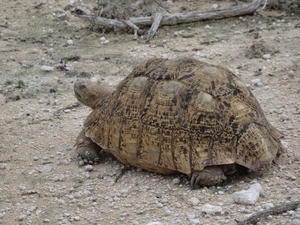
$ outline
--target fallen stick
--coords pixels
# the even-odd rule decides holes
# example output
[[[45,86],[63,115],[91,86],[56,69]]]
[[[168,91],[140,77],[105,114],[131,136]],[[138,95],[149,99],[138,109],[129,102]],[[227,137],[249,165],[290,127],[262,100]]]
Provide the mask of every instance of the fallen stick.
[[[237,225],[245,225],[249,223],[254,224],[255,224],[259,221],[260,217],[269,215],[282,213],[290,210],[294,210],[298,208],[300,205],[300,201],[294,201],[289,203],[288,203],[270,208],[256,213],[252,215],[246,219],[237,223]]]
[[[152,39],[155,35],[156,33],[158,28],[159,28],[161,21],[163,17],[164,16],[160,13],[155,13],[157,14],[154,14],[153,18],[153,22],[151,27],[148,32],[148,35],[146,41],[147,42]]]
[[[202,11],[197,11],[182,13],[177,13],[162,15],[162,18],[160,22],[160,26],[165,25],[172,25],[186,23],[194,22],[203,20],[216,19],[220,19],[251,14],[255,12],[261,4],[261,0],[255,0],[248,4],[234,6],[230,8],[211,10],[200,12]],[[83,19],[88,21],[93,24],[99,25],[112,28],[117,27],[122,29],[126,28],[130,24],[134,24],[137,28],[140,26],[148,26],[152,25],[155,20],[151,17],[136,17],[128,19],[129,23],[125,23],[121,21],[114,19],[107,19],[102,17],[98,17],[90,15],[86,15],[82,10],[78,9],[73,12],[78,16]]]

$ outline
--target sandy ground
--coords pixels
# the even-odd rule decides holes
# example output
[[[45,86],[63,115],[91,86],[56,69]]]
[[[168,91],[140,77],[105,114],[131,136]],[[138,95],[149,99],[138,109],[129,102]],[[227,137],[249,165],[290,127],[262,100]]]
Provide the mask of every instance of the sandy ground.
[[[132,40],[132,34],[119,31],[101,34],[93,31],[87,23],[72,15],[68,6],[69,1],[3,0],[0,3],[0,113],[0,224],[185,224],[236,224],[236,220],[241,220],[253,213],[269,207],[300,199],[300,140],[300,23],[299,16],[281,11],[260,11],[255,15],[212,21],[207,21],[160,28],[158,34],[148,45],[142,39]],[[252,90],[262,107],[268,120],[286,136],[282,139],[286,150],[275,164],[266,169],[240,176],[231,176],[224,185],[196,190],[190,190],[188,178],[184,175],[163,176],[134,168],[124,173],[116,183],[115,180],[122,171],[123,165],[110,156],[103,157],[100,164],[94,165],[91,169],[78,166],[73,146],[77,135],[82,128],[83,121],[90,111],[86,106],[78,105],[73,93],[73,84],[75,80],[87,77],[107,80],[113,87],[139,63],[154,56],[163,57],[190,56],[211,63],[226,66],[239,76]],[[244,205],[233,203],[232,192],[247,189],[257,181],[262,187],[264,193],[254,205]],[[300,209],[266,217],[257,224],[300,224]],[[183,10],[201,7],[192,1],[175,1],[185,7],[171,6]],[[204,9],[208,9],[214,4],[225,6],[234,5],[234,2],[202,1]],[[264,48],[258,47],[258,58],[247,58],[254,52],[249,47],[254,43],[262,40]],[[88,11],[94,7],[94,1],[76,2],[74,4]],[[202,207],[207,204],[220,207],[214,214],[205,213]],[[67,72],[58,68],[64,67],[62,62],[66,62]],[[258,85],[252,84],[254,79],[260,79]],[[75,107],[66,107],[75,102]]]

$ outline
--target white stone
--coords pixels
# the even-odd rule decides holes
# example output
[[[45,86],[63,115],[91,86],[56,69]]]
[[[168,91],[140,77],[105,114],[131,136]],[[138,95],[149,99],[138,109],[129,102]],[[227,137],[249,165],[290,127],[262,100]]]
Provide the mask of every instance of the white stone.
[[[212,4],[211,7],[213,9],[217,9],[218,8],[218,4]]]
[[[295,74],[294,71],[290,70],[289,72],[288,70],[288,74],[290,77],[294,77]]]
[[[296,176],[295,176],[292,174],[288,173],[286,176],[287,178],[292,180],[296,180]]]
[[[41,66],[40,70],[47,72],[50,72],[54,70],[54,67],[48,66],[42,65],[44,66]]]
[[[75,221],[79,221],[80,219],[80,217],[79,216],[75,216],[74,219]]]
[[[199,199],[195,197],[192,197],[189,201],[192,206],[195,206],[199,204]]]
[[[46,164],[46,165],[41,166],[38,168],[37,169],[40,173],[44,173],[42,174],[48,173],[52,171],[52,166],[50,164]]]
[[[261,81],[259,78],[258,78],[251,80],[251,84],[253,85],[257,85],[262,82]]]
[[[190,219],[190,225],[195,225],[200,224],[200,220],[198,219]]]
[[[178,178],[174,178],[172,181],[173,184],[175,185],[180,183],[180,179]]]
[[[85,168],[86,171],[91,171],[95,168],[91,165],[86,165]]]
[[[67,39],[67,44],[69,45],[73,45],[73,41],[69,39],[68,41]]]
[[[249,189],[247,190],[243,190],[238,192],[234,192],[232,195],[233,199],[236,203],[247,204],[255,204],[263,190],[260,184],[258,183],[251,185]]]
[[[280,117],[279,115],[280,119],[284,121],[284,120],[288,120],[289,119],[288,115],[287,115],[283,113],[282,115],[281,113]]]
[[[281,143],[283,147],[284,150],[286,151],[288,148],[288,143],[284,141],[281,141]]]
[[[261,57],[264,59],[270,59],[271,58],[270,54],[266,54]]]
[[[96,83],[98,82],[98,79],[95,77],[91,77],[90,80],[91,82]]]
[[[202,212],[208,214],[213,214],[220,213],[222,212],[222,208],[220,206],[216,206],[208,204],[206,204],[202,206]]]

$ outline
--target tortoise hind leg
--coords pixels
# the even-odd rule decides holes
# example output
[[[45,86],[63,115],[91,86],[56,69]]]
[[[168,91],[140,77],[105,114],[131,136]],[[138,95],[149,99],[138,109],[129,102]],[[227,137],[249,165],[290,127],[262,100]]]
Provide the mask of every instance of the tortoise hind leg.
[[[197,171],[193,172],[191,179],[191,187],[192,189],[196,189],[205,186],[210,186],[215,185],[222,182],[226,180],[227,178],[224,174],[224,172],[222,166],[208,166],[210,167],[206,167],[201,171]]]
[[[100,147],[96,144],[89,138],[85,136],[85,132],[86,131],[82,130],[76,140],[75,146],[77,147],[76,150],[77,155],[82,159],[84,163],[87,163],[92,164],[99,161],[100,157],[99,152],[100,154],[101,147]]]

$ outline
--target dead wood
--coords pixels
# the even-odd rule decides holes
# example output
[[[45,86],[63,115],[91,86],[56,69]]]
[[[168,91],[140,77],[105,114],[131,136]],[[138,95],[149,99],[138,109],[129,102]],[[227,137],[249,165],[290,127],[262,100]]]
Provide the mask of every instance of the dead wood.
[[[202,11],[197,11],[182,13],[176,13],[164,15],[163,14],[156,30],[154,29],[158,24],[153,25],[153,24],[158,22],[160,20],[156,16],[152,17],[137,17],[131,18],[125,22],[119,20],[113,19],[108,19],[101,17],[90,15],[86,15],[83,11],[79,9],[75,10],[75,14],[79,17],[83,19],[88,21],[93,24],[111,28],[117,27],[123,29],[127,27],[132,27],[132,24],[136,26],[135,31],[139,29],[138,26],[148,26],[152,25],[151,30],[150,28],[149,35],[151,32],[151,38],[153,37],[152,33],[156,31],[159,26],[166,25],[172,25],[185,23],[189,23],[203,20],[216,19],[220,19],[251,14],[255,12],[261,4],[261,0],[255,0],[248,4],[242,5],[238,5],[230,8],[211,10],[200,12]],[[148,39],[150,36],[148,35],[147,41]]]
[[[300,201],[295,201],[288,203],[270,208],[256,213],[252,215],[246,219],[237,223],[237,225],[256,224],[259,220],[261,217],[270,215],[282,213],[290,210],[294,210],[298,208],[300,205]]]
[[[162,18],[163,20],[163,15],[161,13],[157,13],[155,14],[154,14],[153,18],[153,22],[151,27],[148,32],[147,40],[146,40],[147,42],[153,38],[156,33],[158,28],[159,28]]]

